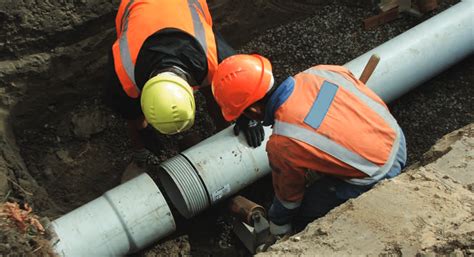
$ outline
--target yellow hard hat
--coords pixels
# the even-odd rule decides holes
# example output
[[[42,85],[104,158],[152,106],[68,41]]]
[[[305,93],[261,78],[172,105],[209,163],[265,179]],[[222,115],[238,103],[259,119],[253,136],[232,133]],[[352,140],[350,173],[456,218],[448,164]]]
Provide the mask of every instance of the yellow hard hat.
[[[141,108],[148,123],[161,133],[166,134],[175,134],[187,130],[194,124],[195,114],[195,104],[193,91],[189,84],[182,78],[170,72],[164,72],[153,77],[146,82],[141,94]]]

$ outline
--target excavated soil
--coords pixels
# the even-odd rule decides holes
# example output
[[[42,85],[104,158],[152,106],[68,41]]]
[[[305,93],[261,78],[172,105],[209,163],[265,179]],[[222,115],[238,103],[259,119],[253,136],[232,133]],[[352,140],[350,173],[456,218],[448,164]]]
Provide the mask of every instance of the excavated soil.
[[[37,214],[53,219],[86,203],[119,184],[121,173],[130,160],[124,122],[103,105],[101,101],[106,54],[114,38],[113,21],[119,1],[54,1],[38,2],[33,6],[33,2],[8,0],[0,3],[0,21],[5,25],[0,28],[0,200],[29,202]],[[245,1],[215,0],[209,1],[216,25],[228,41],[241,52],[259,52],[273,60],[277,81],[318,63],[342,64],[416,25],[439,11],[434,12],[419,19],[403,15],[398,20],[370,31],[361,30],[361,20],[374,14],[365,1],[339,1],[325,5],[323,0],[274,1]],[[420,160],[423,154],[442,136],[474,121],[474,87],[474,58],[471,56],[393,103],[389,106],[407,135],[410,163]],[[188,221],[177,217],[178,231],[167,239],[135,256],[246,256],[248,252],[232,234],[228,215],[224,207],[219,205]],[[155,135],[153,139],[155,156],[149,159],[151,167],[179,153],[177,141],[183,135],[168,137]],[[243,194],[267,207],[272,195],[270,180],[265,178],[244,191]],[[203,96],[197,95],[198,109],[197,122],[193,129],[205,138],[213,134],[214,127],[204,110]],[[447,0],[441,2],[441,11],[457,1]],[[15,243],[10,242],[0,253],[6,255]],[[23,247],[20,242],[14,247]]]

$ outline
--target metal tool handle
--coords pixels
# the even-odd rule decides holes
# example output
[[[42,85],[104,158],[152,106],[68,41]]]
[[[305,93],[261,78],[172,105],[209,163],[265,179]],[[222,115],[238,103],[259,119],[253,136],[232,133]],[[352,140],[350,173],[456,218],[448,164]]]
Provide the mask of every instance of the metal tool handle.
[[[380,58],[377,54],[373,54],[370,58],[363,71],[359,79],[361,81],[365,84],[366,84],[368,80],[374,71],[380,60]]]
[[[239,195],[237,196],[236,196],[230,200],[229,208],[232,214],[238,218],[243,222],[251,226],[253,226],[254,225],[253,216],[258,213],[263,217],[265,217],[266,213],[264,208],[261,206]]]

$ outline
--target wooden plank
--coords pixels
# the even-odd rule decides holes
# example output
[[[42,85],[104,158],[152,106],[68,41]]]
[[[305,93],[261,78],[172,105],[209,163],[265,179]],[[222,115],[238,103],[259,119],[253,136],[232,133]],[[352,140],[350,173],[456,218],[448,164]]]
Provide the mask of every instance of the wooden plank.
[[[364,29],[368,29],[373,28],[391,21],[396,19],[397,18],[399,13],[398,11],[398,7],[397,7],[384,12],[383,12],[377,15],[364,19],[363,22]]]
[[[363,71],[359,79],[361,81],[365,84],[366,84],[368,80],[371,76],[378,64],[380,60],[380,58],[377,54],[373,54],[370,58]]]

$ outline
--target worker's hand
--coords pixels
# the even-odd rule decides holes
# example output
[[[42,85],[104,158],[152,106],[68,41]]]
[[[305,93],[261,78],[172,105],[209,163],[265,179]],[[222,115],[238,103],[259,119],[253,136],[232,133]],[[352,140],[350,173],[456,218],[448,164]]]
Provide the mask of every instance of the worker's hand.
[[[260,121],[252,120],[248,118],[243,115],[241,115],[237,120],[235,125],[234,128],[234,133],[236,136],[239,135],[241,129],[244,133],[248,144],[253,147],[257,147],[261,145],[261,143],[264,139],[264,130],[262,125]]]

